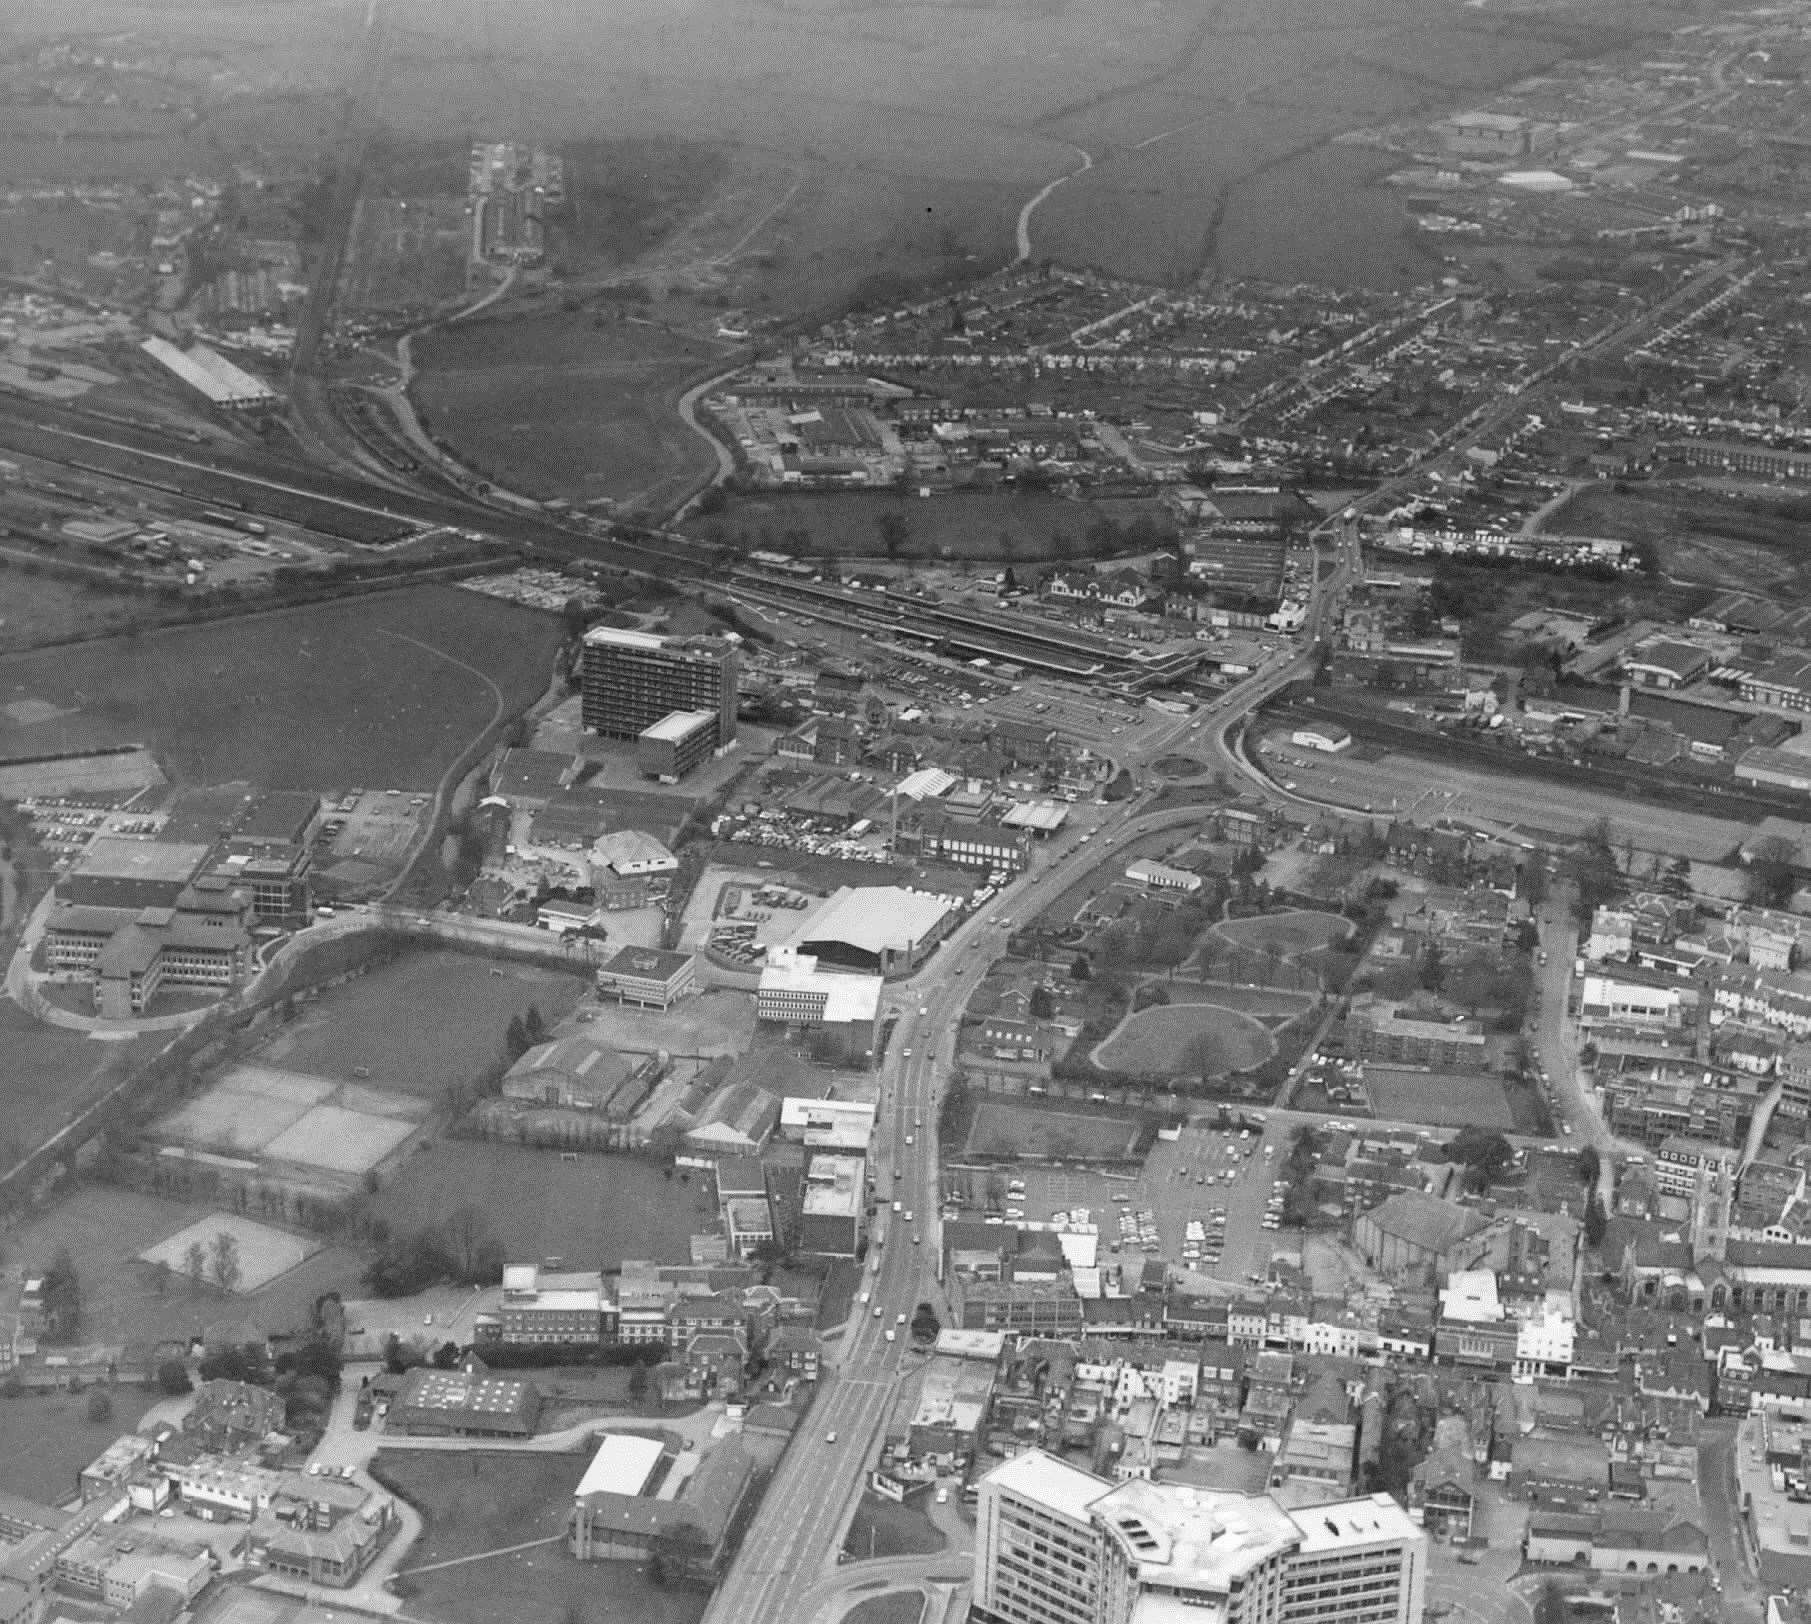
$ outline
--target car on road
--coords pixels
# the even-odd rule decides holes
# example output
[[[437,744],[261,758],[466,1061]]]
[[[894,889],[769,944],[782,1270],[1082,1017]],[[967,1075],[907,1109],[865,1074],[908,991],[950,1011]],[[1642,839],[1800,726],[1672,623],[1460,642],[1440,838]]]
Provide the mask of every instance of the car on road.
[[[929,1012],[928,1006],[921,1006],[919,1010],[920,1017],[924,1017],[928,1016]]]
[[[913,1135],[907,1135],[905,1142],[908,1147],[912,1147],[915,1143],[915,1139]]]
[[[873,1309],[873,1317],[880,1320],[884,1315],[884,1310],[882,1306],[877,1304]]]
[[[892,1203],[892,1211],[898,1213],[902,1211],[902,1202],[895,1199]]]
[[[836,1430],[829,1430],[826,1435],[825,1441],[827,1445],[834,1445],[837,1441],[838,1435]]]
[[[902,1051],[902,1058],[909,1059],[912,1057],[912,1049],[909,1047],[905,1047]]]

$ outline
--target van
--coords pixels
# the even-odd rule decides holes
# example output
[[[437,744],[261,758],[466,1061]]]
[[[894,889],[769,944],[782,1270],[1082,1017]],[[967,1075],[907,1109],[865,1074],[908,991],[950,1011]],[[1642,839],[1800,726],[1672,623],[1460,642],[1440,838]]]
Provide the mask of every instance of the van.
[[[896,1342],[896,1335],[894,1330],[889,1328],[885,1332],[885,1341],[890,1344]]]

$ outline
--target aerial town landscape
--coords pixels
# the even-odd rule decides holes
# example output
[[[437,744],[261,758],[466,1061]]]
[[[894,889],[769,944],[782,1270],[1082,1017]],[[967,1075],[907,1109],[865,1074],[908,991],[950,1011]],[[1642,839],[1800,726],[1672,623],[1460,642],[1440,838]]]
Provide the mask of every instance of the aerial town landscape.
[[[0,1624],[612,1624],[1811,1624],[1811,561],[1811,0],[974,1],[10,0],[0,41]]]

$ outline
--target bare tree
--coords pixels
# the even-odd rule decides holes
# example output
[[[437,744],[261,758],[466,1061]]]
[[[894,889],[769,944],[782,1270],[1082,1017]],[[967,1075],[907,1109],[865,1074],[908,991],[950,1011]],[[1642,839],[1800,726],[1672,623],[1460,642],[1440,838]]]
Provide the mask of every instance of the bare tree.
[[[214,1237],[211,1248],[211,1271],[215,1282],[223,1292],[232,1293],[242,1278],[237,1241],[230,1231],[220,1230]]]
[[[192,1284],[198,1287],[204,1283],[208,1264],[207,1250],[199,1240],[190,1242],[184,1256],[185,1271]]]

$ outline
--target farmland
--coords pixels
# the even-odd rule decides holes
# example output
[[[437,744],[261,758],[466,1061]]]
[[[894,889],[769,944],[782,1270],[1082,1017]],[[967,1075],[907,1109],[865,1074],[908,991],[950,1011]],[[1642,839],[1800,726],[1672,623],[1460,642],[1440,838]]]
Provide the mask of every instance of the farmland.
[[[624,1257],[676,1262],[688,1257],[688,1235],[708,1229],[717,1211],[703,1180],[697,1175],[666,1178],[654,1162],[621,1156],[585,1155],[568,1162],[551,1153],[472,1141],[447,1141],[409,1157],[376,1199],[375,1211],[397,1231],[435,1225],[468,1204],[487,1216],[494,1234],[510,1258],[568,1257],[578,1267],[613,1269]]]
[[[557,619],[454,588],[428,587],[211,624],[168,629],[80,645],[79,658],[62,649],[0,657],[0,704],[34,698],[57,707],[54,722],[0,722],[0,755],[145,742],[176,780],[189,783],[251,782],[270,787],[318,789],[365,784],[430,791],[456,756],[500,712],[524,705],[544,690],[561,631]]]
[[[506,1618],[517,1624],[595,1624],[630,1617],[652,1624],[695,1624],[704,1611],[705,1594],[680,1587],[660,1587],[632,1563],[578,1563],[563,1552],[561,1537],[576,1486],[589,1461],[588,1454],[514,1455],[462,1454],[451,1472],[446,1457],[398,1451],[380,1453],[373,1464],[378,1479],[422,1512],[423,1537],[411,1550],[397,1589],[407,1597],[405,1612],[457,1624],[492,1624]],[[406,1571],[489,1552],[498,1554],[425,1573]]]
[[[581,977],[525,965],[490,966],[481,958],[449,952],[417,951],[327,992],[278,1033],[255,1057],[262,1064],[346,1081],[365,1071],[373,1085],[438,1100],[453,1085],[465,1083],[501,1056],[508,1020],[536,1005],[550,1027],[574,1007],[586,985]],[[408,1011],[407,1020],[397,1019],[397,1010]]]
[[[1001,1158],[1025,1156],[1049,1158],[1123,1158],[1131,1154],[1138,1135],[1138,1124],[1124,1118],[1042,1110],[988,1101],[977,1106],[965,1148],[968,1155]]]
[[[1254,1067],[1275,1052],[1275,1043],[1262,1024],[1244,1013],[1206,1002],[1153,1007],[1132,1015],[1094,1051],[1095,1063],[1108,1070],[1144,1075],[1177,1075],[1185,1072],[1224,1075]]]

